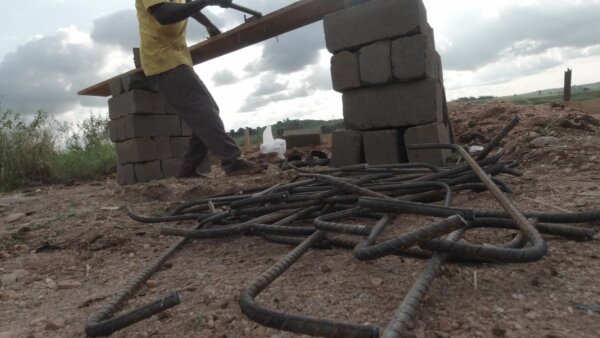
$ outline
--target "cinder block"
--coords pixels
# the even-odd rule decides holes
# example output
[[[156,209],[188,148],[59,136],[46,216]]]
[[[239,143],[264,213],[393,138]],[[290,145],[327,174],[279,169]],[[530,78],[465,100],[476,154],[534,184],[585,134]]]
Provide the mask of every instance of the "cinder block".
[[[443,115],[443,107],[442,86],[430,79],[407,83],[400,83],[387,86],[357,89],[343,94],[343,104],[345,123],[347,128],[355,130],[391,129],[442,121]]]
[[[135,164],[134,167],[136,178],[138,182],[148,182],[154,180],[162,179],[163,175],[161,167],[161,160],[156,160],[154,161],[139,163]]]
[[[344,0],[344,5],[345,7],[349,7],[361,4],[370,0]]]
[[[183,158],[187,149],[189,143],[190,137],[172,137],[170,138],[171,150],[172,158]]]
[[[362,132],[350,130],[335,131],[332,136],[332,157],[330,163],[331,166],[336,167],[340,167],[357,164],[364,163],[363,142]]]
[[[175,177],[180,166],[181,166],[182,160],[181,158],[173,158],[169,159],[165,159],[161,161],[162,172],[164,177],[166,178],[171,177]]]
[[[127,115],[143,113],[153,113],[152,97],[152,93],[143,91],[136,90],[109,99],[109,117],[111,120],[119,118]]]
[[[181,135],[181,124],[179,119],[177,116],[167,115],[129,115],[124,118],[125,123],[126,137],[127,139],[144,137],[163,136],[177,136]]]
[[[182,120],[180,120],[181,122],[181,136],[192,136],[194,132],[193,131],[189,125]]]
[[[124,92],[120,77],[116,77],[109,80],[109,87],[111,94],[113,97],[121,95]]]
[[[117,143],[116,146],[118,163],[121,164],[135,163],[151,161],[158,159],[158,152],[154,140],[147,138],[137,138]]]
[[[333,55],[331,59],[331,68],[332,85],[334,90],[340,92],[352,89],[358,88],[361,86],[359,70],[359,62],[356,54],[346,51]]]
[[[410,145],[415,144],[437,143],[450,144],[450,135],[447,127],[444,123],[438,122],[434,123],[412,127],[407,129],[404,134],[404,139],[407,149],[408,158],[411,163],[427,163],[439,166],[446,165],[446,158],[450,155],[451,151],[444,149],[436,149],[418,150],[410,149]]]
[[[300,129],[298,130],[285,130],[282,137],[286,142],[287,147],[289,148],[307,146],[321,146],[321,133],[320,129]]]
[[[151,84],[143,73],[135,72],[131,72],[125,74],[121,76],[121,81],[123,88],[124,92],[129,92],[135,90],[152,91],[154,93],[155,89]]]
[[[163,96],[158,93],[151,93],[152,99],[152,113],[157,114],[167,114],[166,103],[163,97]]]
[[[428,27],[425,6],[421,0],[373,0],[332,13],[324,18],[324,26],[327,50],[334,53],[344,50],[355,50],[360,47],[379,40],[390,39],[424,33]]]
[[[401,131],[394,129],[389,130],[384,130],[364,132],[363,137],[365,160],[368,164],[376,165],[385,164],[394,164],[407,162],[406,152]]]
[[[117,183],[121,185],[128,185],[137,183],[136,180],[135,176],[134,165],[132,164],[127,164],[123,165],[117,165]]]
[[[438,73],[437,78],[439,83],[443,84],[444,82],[443,72],[443,68],[441,56],[437,51],[435,53],[438,65],[437,67]]]
[[[125,124],[124,118],[120,118],[118,119],[109,121],[108,124],[108,128],[110,140],[113,142],[117,142],[126,141]]]
[[[392,42],[391,54],[393,74],[395,79],[401,82],[407,82],[425,78],[438,79],[439,72],[438,67],[439,60],[436,54],[433,40],[431,36],[422,34],[397,39]]]
[[[170,137],[162,136],[158,136],[160,137],[154,137],[159,158],[161,159],[165,159],[172,158],[171,146]]]
[[[392,81],[392,68],[390,56],[391,50],[391,45],[389,40],[384,40],[373,43],[360,49],[359,55],[360,73],[361,82],[365,85],[381,85],[389,83]]]

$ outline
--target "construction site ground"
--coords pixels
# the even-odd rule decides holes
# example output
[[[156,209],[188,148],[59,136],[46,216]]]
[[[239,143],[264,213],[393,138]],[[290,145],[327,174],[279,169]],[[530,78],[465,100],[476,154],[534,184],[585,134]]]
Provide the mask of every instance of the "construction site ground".
[[[266,174],[230,180],[215,165],[209,179],[169,180],[121,187],[111,178],[89,182],[71,182],[65,185],[42,185],[0,195],[0,337],[85,337],[84,323],[116,292],[178,239],[159,235],[159,224],[141,224],[128,218],[124,206],[128,202],[137,213],[162,216],[181,202],[252,187],[270,185],[292,178],[295,174],[272,165]],[[600,305],[600,239],[578,242],[545,235],[549,253],[540,261],[524,264],[445,264],[439,278],[435,280],[411,327],[415,337],[598,337],[600,333],[600,314],[576,308],[575,304]],[[508,196],[520,209],[555,212],[600,209],[600,140],[595,118],[579,111],[550,105],[524,106],[496,102],[481,105],[451,104],[450,108],[459,144],[483,145],[518,112],[523,121],[501,144],[507,158],[520,160],[523,177],[502,176],[517,192]],[[231,238],[196,241],[187,245],[140,289],[125,308],[129,310],[176,291],[182,295],[182,304],[150,319],[115,333],[112,337],[294,337],[298,335],[264,327],[250,321],[241,313],[238,303],[239,294],[256,276],[290,251],[293,247],[269,243],[257,237],[240,236]],[[384,328],[425,264],[423,260],[393,257],[367,262],[359,262],[347,250],[312,250],[256,299],[270,308],[356,323],[375,323]],[[453,205],[496,209],[500,208],[489,193],[462,192],[457,195]],[[467,238],[478,243],[502,244],[510,241],[515,231],[499,230],[469,231]],[[384,237],[414,228],[431,220],[427,217],[402,215]],[[9,224],[7,218],[19,213],[27,215]],[[545,136],[556,137],[542,142],[530,142]],[[580,226],[600,229],[600,224],[584,224]],[[249,150],[247,157],[258,158],[254,150]],[[176,226],[189,227],[194,223],[182,222]]]

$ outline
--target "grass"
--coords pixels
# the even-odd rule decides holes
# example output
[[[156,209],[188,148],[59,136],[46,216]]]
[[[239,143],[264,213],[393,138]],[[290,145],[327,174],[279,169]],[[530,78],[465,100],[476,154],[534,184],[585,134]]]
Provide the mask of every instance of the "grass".
[[[9,191],[35,183],[52,183],[77,179],[89,179],[114,172],[116,165],[116,155],[112,144],[109,139],[107,128],[107,120],[97,116],[91,115],[75,128],[65,123],[60,123],[50,114],[43,112],[39,112],[29,122],[20,115],[8,110],[2,114],[0,121],[0,191]]]
[[[516,104],[537,105],[563,101],[563,90],[555,88],[553,89],[549,89],[517,95],[498,97],[492,96],[470,97],[465,97],[457,99],[457,101],[473,103],[475,104],[493,101],[502,101],[511,102]],[[583,85],[573,86],[572,89],[571,101],[578,101],[595,100],[600,99],[600,83],[595,83]]]

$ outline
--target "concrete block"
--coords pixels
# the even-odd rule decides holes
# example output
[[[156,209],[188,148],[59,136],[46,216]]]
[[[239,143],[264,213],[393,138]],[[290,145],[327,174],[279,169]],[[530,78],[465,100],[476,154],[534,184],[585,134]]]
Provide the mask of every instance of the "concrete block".
[[[181,135],[181,124],[179,119],[177,116],[167,115],[131,115],[124,118],[125,123],[126,137],[127,139],[144,137],[163,136],[177,136]]]
[[[355,6],[363,3],[368,1],[370,0],[344,0],[344,5],[346,8],[349,7]]]
[[[165,101],[163,97],[163,96],[158,93],[151,93],[152,99],[152,110],[151,112],[155,114],[167,114],[166,102]]]
[[[194,132],[193,131],[189,125],[182,120],[180,120],[181,122],[181,136],[192,136]]]
[[[166,178],[171,177],[175,177],[180,166],[181,166],[182,160],[181,158],[173,158],[169,159],[165,159],[161,161],[161,167],[163,175]]]
[[[165,104],[166,110],[166,114],[171,115],[178,115],[178,113],[173,106],[168,103]]]
[[[382,40],[361,48],[359,54],[360,74],[361,82],[365,85],[381,85],[389,83],[392,81],[392,68],[390,56],[391,50],[391,45],[389,40]]]
[[[147,182],[155,180],[162,179],[163,175],[161,167],[161,160],[156,160],[154,161],[139,163],[135,164],[134,167],[136,178],[138,182]]]
[[[109,99],[109,117],[111,120],[119,118],[124,116],[143,113],[148,114],[153,112],[152,97],[152,93],[143,91],[135,91],[129,92]]]
[[[443,68],[441,56],[436,50],[435,55],[435,56],[437,60],[437,69],[438,73],[437,78],[439,83],[443,84],[444,83]]]
[[[121,185],[128,185],[137,183],[135,176],[134,165],[132,164],[126,164],[124,165],[117,165],[117,183]]]
[[[430,79],[407,83],[400,83],[387,86],[357,89],[343,94],[343,105],[346,128],[356,130],[389,129],[400,128],[413,125],[418,125],[441,121],[443,117],[443,107],[442,86]]]
[[[164,159],[173,158],[172,154],[171,147],[170,137],[162,136],[158,136],[160,137],[154,137],[154,141],[155,141],[159,159]]]
[[[307,146],[321,146],[321,130],[317,128],[315,129],[284,130],[282,137],[286,142],[286,146],[289,148]]]
[[[116,143],[117,142],[125,141],[127,138],[126,139],[125,124],[125,120],[124,118],[120,118],[118,119],[109,121],[108,123],[108,127],[109,135],[111,141]]]
[[[363,140],[365,157],[365,161],[369,164],[375,165],[405,163],[407,162],[406,150],[404,144],[401,131],[396,129],[392,129],[390,130],[384,130],[364,132],[363,135]]]
[[[171,152],[172,158],[183,158],[188,147],[190,137],[171,137],[170,140],[171,148]]]
[[[111,94],[113,97],[118,96],[124,93],[124,92],[120,77],[114,77],[116,78],[112,78],[109,82],[109,87]]]
[[[434,43],[431,36],[423,34],[416,35],[402,38],[392,41],[391,55],[393,74],[394,78],[401,82],[406,82],[413,81],[425,78],[438,79],[439,72],[438,67],[439,61],[435,51]]]
[[[346,51],[333,55],[331,59],[331,68],[332,85],[334,90],[340,92],[352,89],[358,88],[361,86],[359,69],[359,62],[356,54]]]
[[[438,122],[409,128],[404,132],[404,139],[407,149],[408,158],[411,163],[427,163],[438,166],[446,165],[446,158],[451,154],[450,150],[440,149],[416,150],[410,149],[410,144],[441,143],[446,144],[450,143],[450,137],[448,127],[443,123]]]
[[[357,164],[364,163],[363,142],[363,137],[361,132],[350,130],[335,131],[332,136],[332,157],[330,163],[331,166],[336,167],[340,167]]]
[[[355,50],[360,47],[379,40],[390,39],[424,33],[428,27],[425,6],[421,0],[373,0],[332,13],[324,18],[324,26],[327,50],[334,53],[344,50]]]
[[[150,138],[137,138],[122,142],[116,143],[117,157],[118,163],[123,165],[123,164],[144,162],[158,160],[158,153],[155,142]]]
[[[150,83],[146,77],[143,73],[134,72],[130,72],[125,74],[121,76],[121,81],[123,88],[124,92],[129,92],[135,90],[150,91],[155,92],[156,90]]]

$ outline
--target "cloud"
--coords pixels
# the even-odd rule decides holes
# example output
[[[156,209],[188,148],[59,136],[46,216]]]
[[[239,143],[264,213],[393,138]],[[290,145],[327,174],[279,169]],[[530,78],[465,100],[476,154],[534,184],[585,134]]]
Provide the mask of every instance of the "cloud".
[[[265,42],[261,57],[248,65],[245,69],[251,76],[264,71],[271,71],[285,73],[289,73],[301,70],[305,67],[314,63],[318,60],[320,50],[325,49],[325,41],[322,23],[318,22],[285,34],[275,39],[271,39]]]
[[[597,44],[597,38],[600,34],[600,25],[598,25],[598,14],[600,10],[600,1],[553,2],[529,1],[521,4],[512,3],[501,8],[495,17],[485,16],[478,12],[481,8],[466,9],[461,15],[447,21],[445,25],[436,30],[441,36],[438,48],[444,59],[445,68],[449,70],[472,70],[498,61],[507,56],[540,55],[553,48],[560,47],[583,48]],[[467,19],[468,25],[464,24]]]
[[[217,72],[212,76],[212,80],[216,87],[217,86],[222,86],[232,84],[238,81],[239,79],[240,78],[231,71],[226,69]]]
[[[55,33],[32,40],[20,46],[13,52],[6,54],[0,65],[0,93],[3,108],[15,110],[25,115],[34,113],[38,110],[44,110],[53,113],[61,113],[74,108],[83,103],[88,106],[96,106],[105,105],[105,100],[85,99],[77,96],[76,92],[83,87],[103,80],[98,74],[89,71],[95,69],[102,69],[106,64],[106,55],[110,53],[108,49],[94,45],[87,35],[78,31],[73,26],[65,29],[60,29]]]
[[[102,44],[118,46],[126,51],[131,51],[133,47],[139,47],[140,41],[137,19],[135,10],[131,9],[119,11],[106,15],[94,20],[93,31],[92,29],[91,38],[96,42]]]
[[[329,67],[317,64],[309,67],[304,71],[289,75],[277,74],[273,72],[266,72],[260,77],[259,82],[255,89],[245,100],[240,109],[241,112],[252,112],[270,105],[275,102],[282,102],[307,97],[318,91],[322,91],[331,90],[332,86],[330,76]]]

